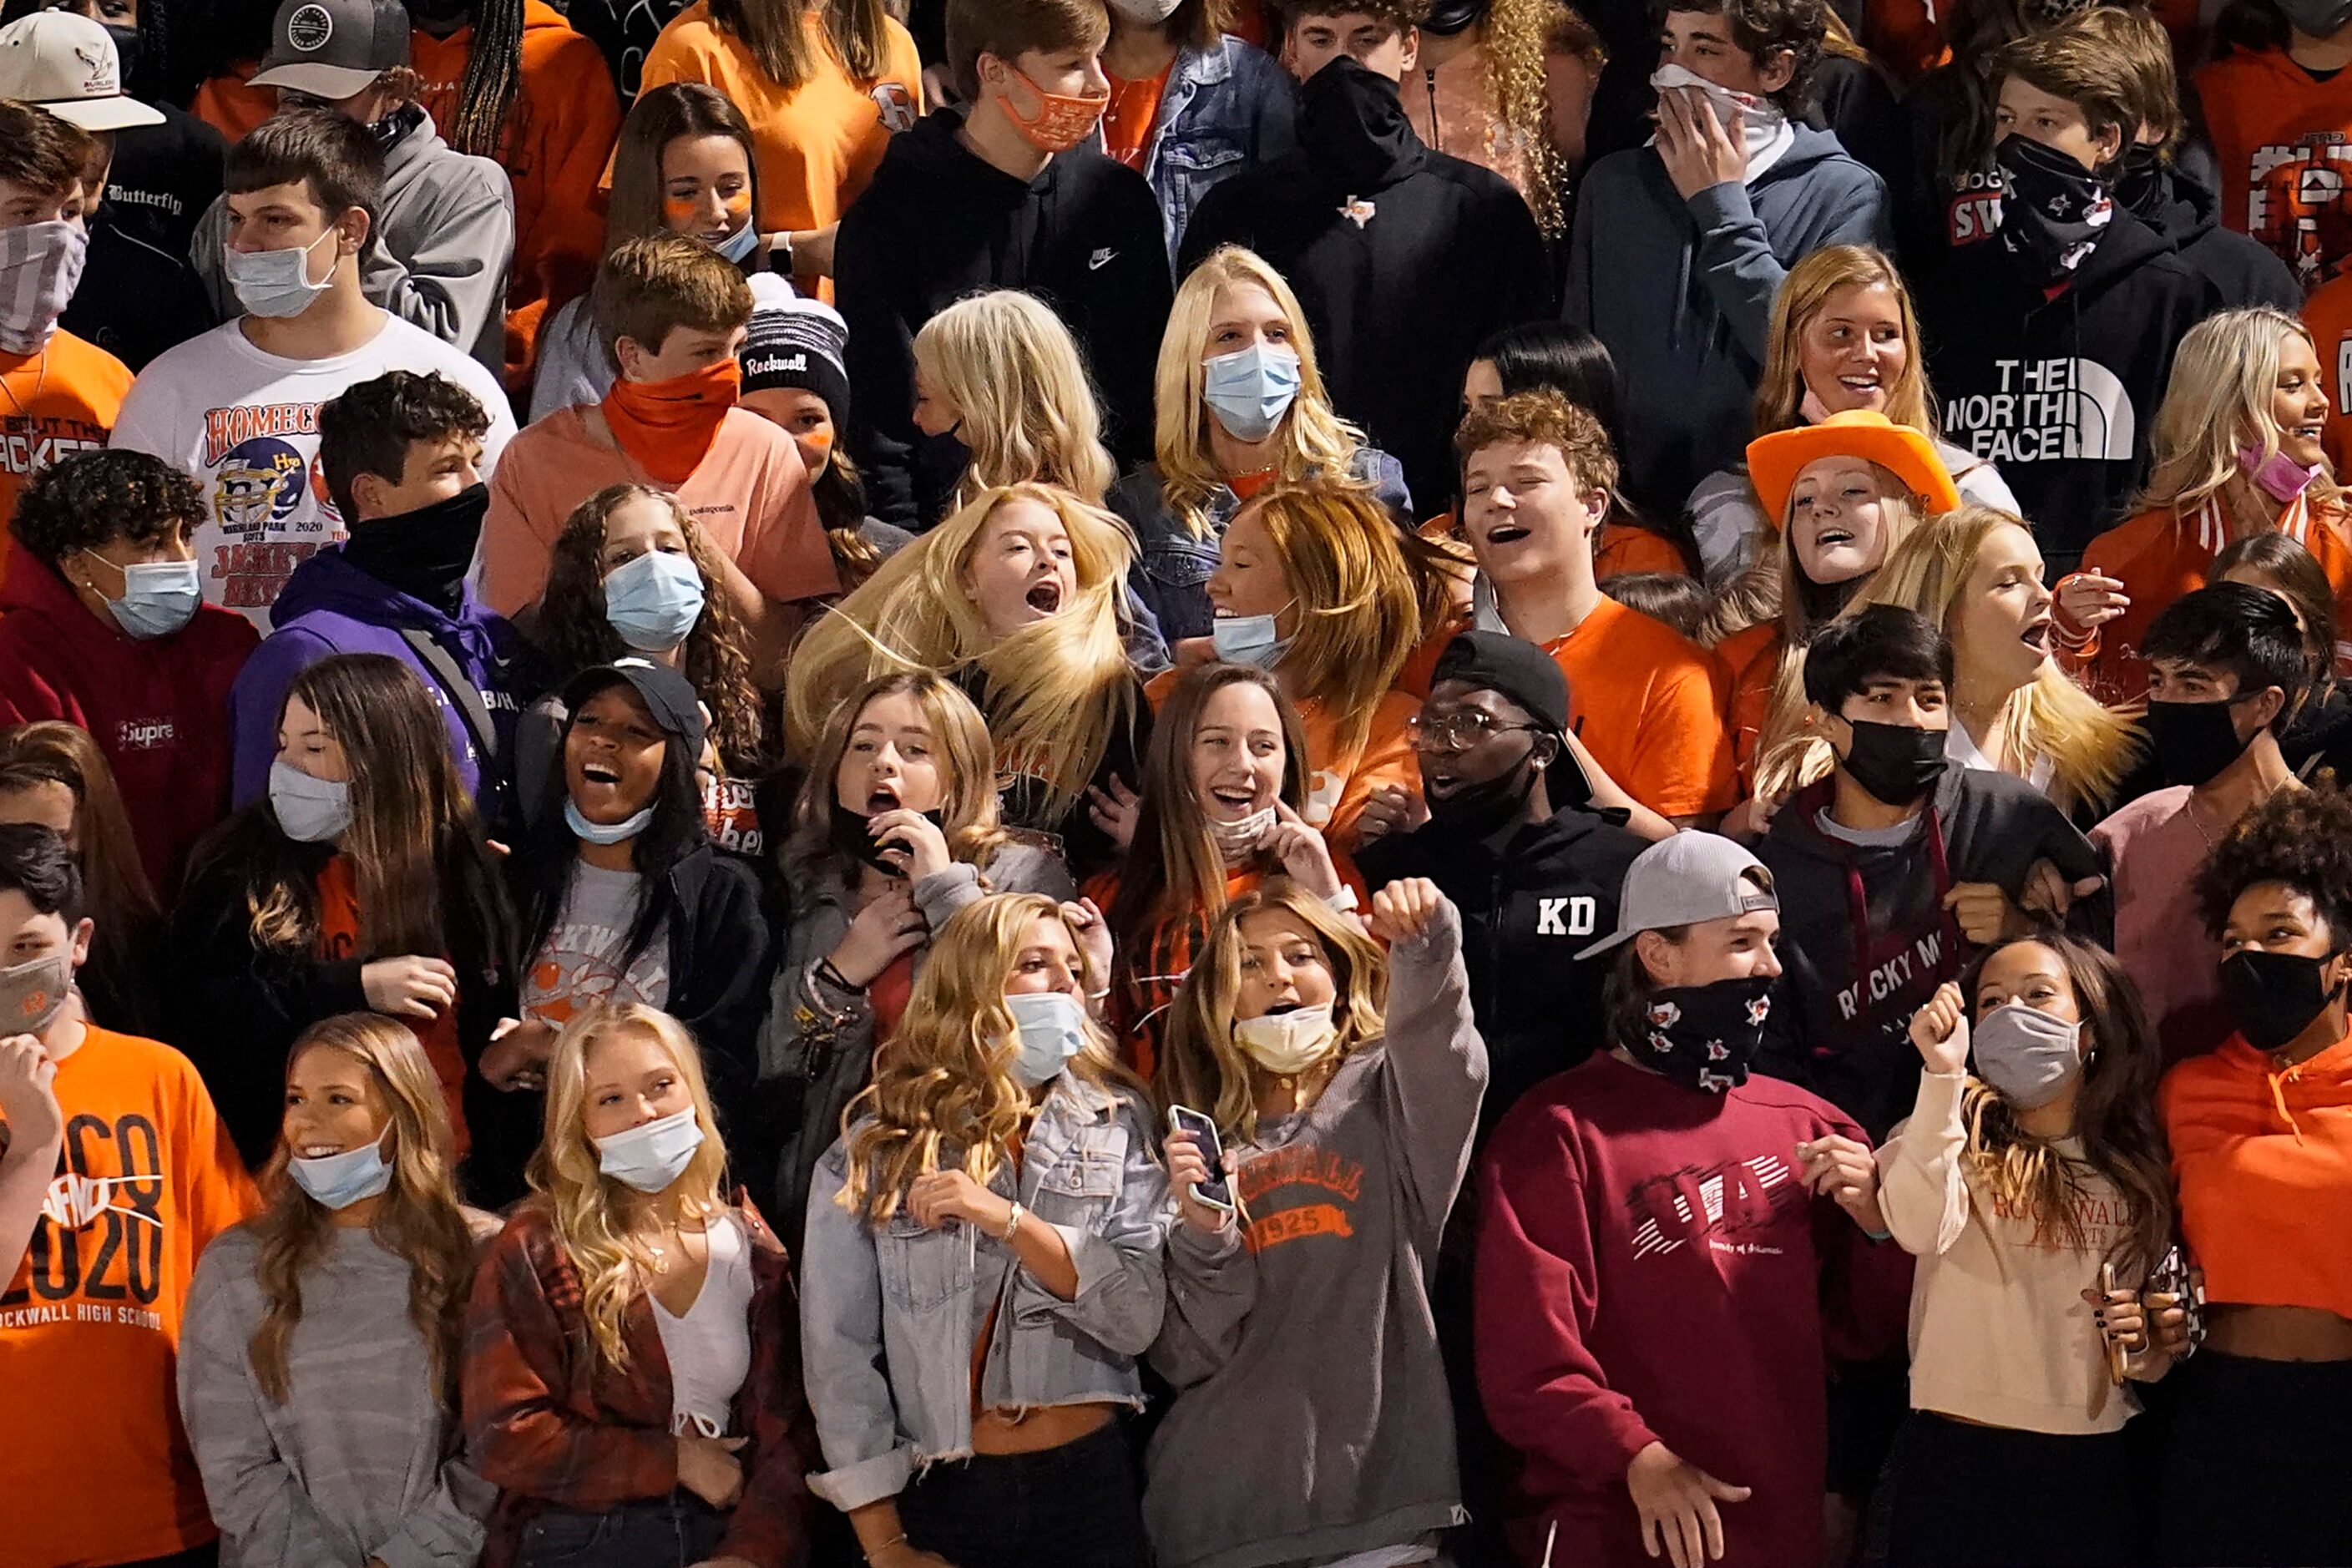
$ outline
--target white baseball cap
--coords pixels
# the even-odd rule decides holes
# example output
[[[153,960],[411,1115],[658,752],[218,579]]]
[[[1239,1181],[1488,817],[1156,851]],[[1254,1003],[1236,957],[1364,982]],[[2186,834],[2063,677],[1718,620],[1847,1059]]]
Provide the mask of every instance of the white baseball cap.
[[[1677,833],[1644,850],[1628,868],[1620,899],[1617,930],[1573,955],[1580,962],[1613,949],[1642,931],[1683,927],[1779,907],[1769,870],[1748,850],[1727,837],[1696,830]]]
[[[39,108],[86,132],[109,132],[163,123],[164,117],[153,108],[122,94],[117,47],[103,26],[75,12],[52,9],[31,14],[0,30],[0,96]]]

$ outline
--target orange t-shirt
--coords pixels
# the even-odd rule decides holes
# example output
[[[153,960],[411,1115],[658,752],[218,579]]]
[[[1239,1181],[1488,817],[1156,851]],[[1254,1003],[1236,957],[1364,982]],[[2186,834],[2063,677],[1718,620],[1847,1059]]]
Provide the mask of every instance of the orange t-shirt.
[[[1620,521],[1605,523],[1600,532],[1594,561],[1595,580],[1601,583],[1614,577],[1643,573],[1692,575],[1692,568],[1678,548],[1662,534],[1636,523]]]
[[[1750,626],[1723,640],[1712,650],[1730,680],[1727,716],[1740,786],[1744,792],[1753,792],[1753,767],[1778,679],[1783,638],[1778,620]]]
[[[839,593],[839,576],[815,507],[807,474],[793,438],[771,422],[740,408],[729,410],[705,458],[674,492],[715,547],[729,556],[765,596],[781,604]],[[509,616],[537,599],[545,585],[553,543],[574,509],[606,486],[628,481],[665,489],[613,442],[591,433],[583,405],[551,414],[519,434],[499,456],[481,544],[481,595],[489,606]]]
[[[2321,367],[2321,379],[2331,404],[2322,443],[2336,475],[2346,475],[2347,455],[2352,455],[2352,278],[2336,278],[2324,284],[2308,296],[2303,310],[2303,320],[2313,338]]]
[[[276,89],[251,87],[248,80],[260,70],[257,59],[244,59],[230,63],[222,73],[200,84],[190,105],[192,113],[217,129],[227,141],[234,143],[275,112],[278,103]]]
[[[2137,646],[2158,614],[2184,595],[2206,585],[2212,561],[2231,538],[2228,525],[2206,510],[2181,519],[2166,510],[2140,513],[2094,539],[2084,553],[2083,565],[2121,581],[2131,604],[2124,614],[2098,627],[2095,644],[2084,654],[2065,658],[2063,663],[2091,693],[2111,706],[2131,703],[2147,695],[2148,675]],[[2343,537],[2344,514],[2339,510],[2312,516],[2297,507],[2280,519],[2281,530],[2306,545],[2336,590],[2339,631],[2352,627],[2352,548]],[[2336,662],[2344,664],[2347,647],[2339,641]]]
[[[2352,250],[2352,73],[2338,72],[2325,82],[2316,79],[2281,50],[2238,51],[2197,71],[2194,78],[2221,178],[2221,223],[2252,237],[2279,254],[2307,289],[2334,276]]]
[[[1153,77],[1130,79],[1107,75],[1111,97],[1101,123],[1107,156],[1141,174],[1156,126],[1160,107],[1174,62],[1172,56],[1168,65]]]
[[[461,1159],[471,1147],[463,1103],[467,1065],[459,1041],[456,1009],[440,1012],[426,1025],[405,1017],[396,1019],[417,1038],[439,1084],[455,1138],[454,1153]],[[347,855],[336,854],[323,867],[315,884],[320,901],[319,956],[332,961],[352,960],[357,953],[361,918],[354,870]]]
[[[40,353],[26,355],[0,353],[0,531],[13,516],[17,496],[35,473],[68,455],[104,447],[132,380],[131,373],[113,355],[60,329]],[[5,552],[0,552],[0,572],[5,572]]]
[[[68,1125],[59,1166],[22,1263],[0,1300],[0,1422],[14,1437],[0,1447],[0,1561],[16,1568],[133,1562],[179,1554],[215,1539],[200,1479],[178,1416],[173,1372],[184,1300],[200,1254],[214,1237],[257,1211],[259,1199],[195,1069],[180,1053],[158,1042],[89,1026],[81,1046],[60,1062],[52,1086]]]

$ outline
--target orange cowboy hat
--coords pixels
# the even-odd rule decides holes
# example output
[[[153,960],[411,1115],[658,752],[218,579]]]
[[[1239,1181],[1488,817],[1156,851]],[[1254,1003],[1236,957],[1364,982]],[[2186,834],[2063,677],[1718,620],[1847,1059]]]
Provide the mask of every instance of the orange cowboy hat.
[[[1861,458],[1890,472],[1912,493],[1923,499],[1927,514],[1933,516],[1956,510],[1962,502],[1947,468],[1928,437],[1874,411],[1853,410],[1834,414],[1819,422],[1760,437],[1749,444],[1746,453],[1751,482],[1773,527],[1784,525],[1791,490],[1801,470],[1820,458],[1842,456]]]

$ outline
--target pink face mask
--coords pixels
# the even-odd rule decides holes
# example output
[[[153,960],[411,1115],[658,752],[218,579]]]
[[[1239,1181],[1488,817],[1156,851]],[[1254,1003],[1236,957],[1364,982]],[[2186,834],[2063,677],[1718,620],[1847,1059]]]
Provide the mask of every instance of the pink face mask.
[[[2282,503],[2293,500],[2322,472],[2318,467],[2306,468],[2294,462],[2283,452],[2273,452],[2266,460],[2258,447],[2248,447],[2239,449],[2239,463],[2256,485]]]
[[[1034,111],[1025,114],[1016,105],[1016,96],[1009,91],[1000,96],[1004,111],[1015,129],[1038,150],[1050,153],[1066,153],[1084,143],[1093,134],[1109,103],[1109,93],[1080,97],[1046,92],[1019,69],[1008,67],[1010,73],[1039,104]]]

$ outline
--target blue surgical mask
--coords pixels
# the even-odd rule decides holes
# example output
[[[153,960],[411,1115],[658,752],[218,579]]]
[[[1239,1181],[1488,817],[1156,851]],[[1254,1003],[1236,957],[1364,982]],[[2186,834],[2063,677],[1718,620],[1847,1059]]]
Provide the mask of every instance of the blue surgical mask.
[[[587,842],[605,846],[619,844],[640,835],[650,825],[655,809],[649,805],[618,823],[608,825],[595,824],[585,818],[573,801],[567,798],[564,806],[566,823],[576,837]]]
[[[592,1141],[597,1148],[601,1173],[648,1195],[662,1193],[678,1178],[703,1142],[704,1136],[692,1106],[612,1136]]]
[[[121,597],[107,599],[108,607],[122,633],[141,641],[168,636],[184,628],[193,617],[201,601],[200,565],[194,561],[138,563],[116,568],[123,574],[125,585]]]
[[[309,1196],[328,1209],[340,1210],[360,1201],[381,1194],[389,1188],[393,1168],[380,1140],[368,1145],[334,1155],[313,1158],[295,1157],[289,1160],[289,1173]]]
[[[756,223],[747,220],[742,227],[720,241],[713,247],[717,253],[727,260],[740,267],[758,247],[760,235]]]
[[[304,843],[321,843],[336,839],[352,826],[352,810],[348,783],[320,780],[281,760],[273,762],[268,779],[268,798],[279,826],[289,838]]]
[[[1279,637],[1275,615],[1216,617],[1212,624],[1212,641],[1218,658],[1223,661],[1271,670],[1287,651],[1288,642]]]
[[[244,310],[257,317],[286,319],[299,315],[329,287],[332,278],[331,263],[327,279],[313,284],[307,276],[310,254],[320,241],[330,239],[337,233],[331,227],[308,246],[253,252],[224,247],[225,272]]]
[[[1238,441],[1255,443],[1267,438],[1286,416],[1301,386],[1300,359],[1295,350],[1259,342],[1241,351],[1204,360],[1203,400],[1224,429]]]
[[[696,626],[707,599],[700,574],[689,555],[649,551],[606,574],[603,584],[606,619],[626,645],[641,652],[663,652],[678,647]]]
[[[1013,1075],[1024,1088],[1034,1089],[1059,1075],[1066,1062],[1079,1053],[1086,1041],[1086,1013],[1078,1002],[1065,992],[1008,994],[1003,998],[1020,1036]]]

